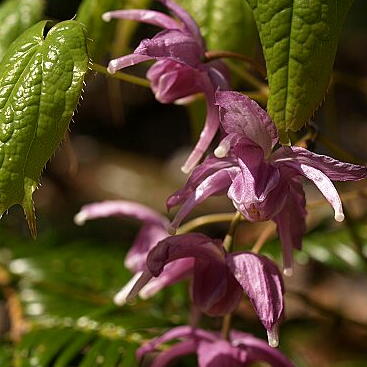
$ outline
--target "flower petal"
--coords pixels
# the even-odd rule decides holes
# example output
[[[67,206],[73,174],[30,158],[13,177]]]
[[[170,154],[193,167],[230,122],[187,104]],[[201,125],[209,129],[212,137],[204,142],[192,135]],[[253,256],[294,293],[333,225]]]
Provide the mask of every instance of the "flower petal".
[[[228,158],[224,159],[218,159],[212,156],[208,156],[203,163],[195,167],[183,188],[179,190],[170,196],[167,200],[166,204],[168,209],[170,209],[175,206],[183,202],[188,199],[188,198],[196,188],[203,181],[209,176],[222,169],[230,167],[234,165],[236,161],[233,159]]]
[[[154,224],[147,224],[143,225],[136,237],[133,244],[127,254],[124,261],[125,267],[134,272],[140,271],[145,268],[145,263],[147,254],[151,248],[155,246],[158,242],[168,236],[166,229]]]
[[[208,307],[204,310],[206,314],[213,316],[222,316],[229,313],[233,312],[238,306],[243,296],[243,291],[241,287],[230,271],[228,267],[226,267],[226,274],[225,276],[227,280],[226,285],[225,291],[222,296],[218,297],[216,301],[212,306]],[[205,286],[205,282],[207,278],[203,278],[202,283],[202,288],[206,287]],[[196,273],[195,275],[195,280],[200,279]]]
[[[147,267],[154,276],[160,275],[165,265],[175,260],[183,258],[194,258],[209,262],[214,262],[218,264],[224,264],[224,251],[214,240],[207,236],[200,233],[190,233],[187,234],[172,236],[166,238],[158,243],[149,253],[147,259]]]
[[[149,298],[157,293],[162,289],[172,284],[176,283],[192,274],[193,269],[194,265],[194,259],[189,258],[185,258],[174,261],[171,263],[166,265],[164,269],[161,274],[157,277],[152,279],[143,287],[139,293],[139,296],[143,299]]]
[[[289,187],[289,191],[287,199],[281,212],[277,216],[273,218],[276,224],[283,250],[283,260],[284,274],[290,276],[293,272],[293,248],[301,249],[303,236],[306,230],[305,218],[307,213],[305,209],[305,204],[306,206],[304,191],[301,183],[293,180]]]
[[[336,221],[340,222],[344,220],[344,215],[341,200],[337,191],[335,187],[329,178],[324,173],[317,169],[307,165],[301,164],[299,167],[299,172],[309,179],[312,180],[333,208],[335,213],[334,216]]]
[[[205,48],[205,42],[202,36],[199,28],[197,24],[188,12],[178,5],[178,4],[171,0],[159,0],[161,3],[165,5],[168,9],[172,11],[174,15],[178,17],[183,23],[184,27],[185,25],[186,30],[192,34],[203,49]]]
[[[181,207],[177,213],[168,230],[169,233],[174,233],[182,221],[190,212],[193,208],[202,202],[207,198],[212,195],[216,194],[225,190],[231,185],[231,179],[230,172],[237,171],[237,167],[232,168],[226,168],[218,171],[213,174],[202,181],[190,195],[186,199]]]
[[[184,64],[179,63],[171,60],[159,60],[147,71],[147,77],[151,82],[151,87],[157,100],[162,103],[171,103],[179,99],[198,93],[202,91],[200,80],[200,72],[196,69]]]
[[[242,141],[234,148],[234,154],[239,155],[238,164],[241,170],[232,180],[232,184],[228,191],[228,197],[232,200],[235,207],[250,221],[262,221],[271,219],[281,210],[285,200],[288,189],[288,186],[281,175],[278,168],[271,165],[264,161],[262,149],[258,146],[253,144],[246,144]]]
[[[242,293],[242,289],[229,270],[224,261],[209,261],[205,259],[196,258],[195,262],[193,284],[193,303],[203,312],[212,316],[222,316],[235,310],[239,304]]]
[[[171,366],[171,362],[177,358],[182,356],[195,353],[197,348],[197,343],[193,340],[186,340],[176,344],[172,346],[168,349],[158,354],[158,355],[154,360],[150,367],[162,367]]]
[[[258,316],[266,329],[271,333],[278,325],[283,315],[284,309],[284,303],[283,296],[284,292],[283,279],[277,267],[274,263],[264,256],[258,255],[251,253],[241,252],[239,253],[233,253],[227,256],[226,261],[236,279],[247,294]],[[268,340],[274,345],[276,340]]]
[[[135,50],[134,54],[144,55],[156,59],[168,59],[179,62],[194,67],[201,63],[201,59],[203,54],[203,51],[195,40],[188,34],[178,30],[164,30],[155,35],[153,38],[143,40]]]
[[[108,72],[112,74],[121,69],[138,64],[139,63],[147,61],[152,59],[152,57],[133,53],[133,54],[128,55],[120,57],[121,58],[114,59],[109,62],[108,69],[107,67]]]
[[[330,180],[337,181],[346,181],[363,179],[367,177],[367,167],[343,162],[334,159],[324,155],[319,155],[301,147],[283,147],[277,150],[275,158],[280,161],[289,158],[300,164],[310,166],[323,172]]]
[[[171,329],[162,335],[153,339],[147,343],[146,343],[136,350],[137,359],[141,360],[144,355],[151,352],[155,350],[155,348],[167,342],[177,339],[185,338],[195,340],[201,340],[214,341],[218,338],[212,333],[208,332],[201,329],[196,329],[189,326],[180,326],[175,328]]]
[[[242,367],[247,360],[247,352],[243,349],[238,348],[234,347],[228,342],[224,340],[219,340],[215,342],[200,341],[197,352],[198,356],[199,367]]]
[[[252,335],[236,331],[230,333],[230,336],[233,347],[234,346],[242,347],[247,352],[248,358],[248,362],[251,363],[258,361],[263,361],[269,363],[270,366],[275,367],[295,367],[293,363],[286,358],[280,351],[275,348],[269,347],[264,341],[253,336]]]
[[[103,20],[108,21],[112,19],[124,19],[133,20],[144,23],[155,25],[162,28],[171,29],[176,29],[180,28],[180,24],[171,17],[161,12],[151,10],[135,9],[129,10],[121,10],[111,11],[107,12],[102,15]]]
[[[277,131],[274,124],[269,116],[256,102],[244,95],[238,92],[226,91],[218,91],[215,96],[216,104],[220,107],[221,115],[221,123],[225,130],[229,134],[234,133],[249,138],[263,149],[265,157],[270,156],[272,148],[278,141]]]
[[[196,306],[202,311],[211,314],[222,315],[234,309],[238,305],[241,292],[240,288],[229,271],[225,262],[224,251],[221,244],[204,235],[197,233],[191,233],[169,237],[163,240],[154,248],[150,252],[147,258],[147,266],[150,272],[155,276],[159,276],[164,268],[163,274],[166,270],[165,265],[175,260],[185,258],[194,258],[193,296],[193,300]]]
[[[123,306],[126,303],[127,297],[136,283],[143,273],[144,272],[140,271],[133,275],[134,276],[118,291],[114,297],[114,303],[119,306]]]
[[[88,220],[113,216],[130,217],[141,221],[145,223],[154,224],[166,228],[169,220],[157,212],[144,205],[135,202],[119,200],[113,200],[109,201],[103,201],[86,205],[82,207],[79,213],[74,218],[75,224],[82,225]]]

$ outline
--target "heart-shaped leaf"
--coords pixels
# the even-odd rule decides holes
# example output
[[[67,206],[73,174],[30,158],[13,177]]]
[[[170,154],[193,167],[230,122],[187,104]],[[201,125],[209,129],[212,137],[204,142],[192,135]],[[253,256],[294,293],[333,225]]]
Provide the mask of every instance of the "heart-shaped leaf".
[[[87,70],[89,61],[86,48],[86,39],[83,26],[75,21],[65,21],[54,26],[45,37],[49,23],[45,21],[41,21],[23,33],[9,48],[0,66],[0,202],[0,214],[15,204],[21,204],[24,209],[32,235],[36,235],[36,226],[33,206],[32,195],[38,184],[39,177],[43,168],[61,141],[73,114],[82,90],[84,77]]]

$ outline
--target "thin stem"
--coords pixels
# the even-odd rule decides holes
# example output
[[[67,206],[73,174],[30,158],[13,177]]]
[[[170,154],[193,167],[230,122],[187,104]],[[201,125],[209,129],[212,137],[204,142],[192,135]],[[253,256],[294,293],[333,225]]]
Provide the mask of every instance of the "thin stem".
[[[131,75],[121,72],[117,72],[113,74],[109,73],[107,70],[107,68],[101,65],[93,63],[91,66],[91,69],[97,72],[105,75],[111,78],[127,82],[141,86],[150,88],[150,83],[147,79]]]
[[[232,313],[228,313],[223,317],[221,334],[222,334],[223,339],[228,340],[229,340],[229,336],[230,332],[232,317]]]
[[[205,225],[214,223],[225,222],[230,222],[234,219],[235,213],[220,213],[218,214],[211,214],[202,216],[194,219],[190,221],[179,227],[176,233],[178,234],[182,234],[190,232],[199,227]]]
[[[237,227],[240,222],[242,218],[242,214],[241,213],[237,211],[232,220],[230,224],[228,232],[223,242],[223,247],[228,251],[226,252],[230,252],[233,250],[234,240],[233,242],[234,237]],[[223,317],[222,328],[221,332],[224,339],[228,340],[230,332],[232,315],[230,312]]]
[[[275,227],[273,223],[271,222],[269,222],[264,229],[256,241],[253,247],[252,248],[251,252],[258,254],[261,250],[263,246],[266,242],[271,236],[274,232],[275,231]]]
[[[259,80],[247,71],[244,69],[238,66],[234,63],[228,60],[227,64],[231,70],[237,74],[244,80],[249,84],[257,89],[259,93],[260,93],[265,96],[264,97],[268,98],[269,96],[269,89],[267,85],[261,81]]]
[[[264,94],[257,91],[241,91],[241,93],[258,102],[262,105],[265,106],[267,105],[268,97],[269,96],[265,95]]]
[[[251,65],[265,78],[266,76],[266,69],[252,58],[248,56],[234,52],[221,50],[210,50],[212,51],[207,51],[205,54],[205,58],[209,61],[217,59],[226,58],[231,58],[240,60],[245,62]]]
[[[236,212],[236,213],[232,218],[232,220],[230,224],[229,230],[227,234],[224,239],[223,244],[224,249],[228,252],[231,252],[233,248],[233,240],[234,236],[237,226],[238,225],[242,218],[242,216],[240,212]]]

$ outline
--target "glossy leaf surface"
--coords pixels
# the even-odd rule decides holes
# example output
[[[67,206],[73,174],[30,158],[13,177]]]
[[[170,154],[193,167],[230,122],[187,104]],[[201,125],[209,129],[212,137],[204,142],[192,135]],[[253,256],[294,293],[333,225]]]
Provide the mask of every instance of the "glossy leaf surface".
[[[337,47],[339,35],[346,15],[351,5],[353,0],[314,0],[310,1],[298,0],[247,0],[253,9],[266,61],[270,92],[270,97],[268,103],[268,111],[275,122],[280,133],[282,142],[287,144],[289,132],[298,130],[309,121],[316,108],[320,105],[328,87]]]
[[[33,237],[36,232],[36,227],[32,199],[32,195],[38,184],[39,177],[43,168],[62,140],[80,97],[83,85],[84,76],[87,70],[89,60],[87,55],[85,33],[81,24],[75,21],[65,21],[56,25],[44,36],[49,25],[48,21],[42,21],[27,30],[9,47],[0,67],[0,207],[1,214],[14,204],[21,204],[24,208]]]

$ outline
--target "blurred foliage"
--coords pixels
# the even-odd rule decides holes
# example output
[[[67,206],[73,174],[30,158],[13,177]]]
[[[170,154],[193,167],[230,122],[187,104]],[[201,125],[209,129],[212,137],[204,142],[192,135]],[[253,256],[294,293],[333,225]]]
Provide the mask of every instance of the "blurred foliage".
[[[86,26],[89,39],[88,48],[90,58],[94,61],[98,61],[107,53],[111,46],[115,32],[116,24],[115,22],[106,22],[102,19],[102,15],[106,12],[112,10],[118,10],[121,6],[121,0],[83,0],[77,12],[77,20]]]
[[[120,247],[115,244],[102,244],[89,241],[79,241],[67,243],[53,234],[45,235],[36,242],[22,241],[2,233],[2,246],[0,253],[2,271],[7,270],[12,281],[2,287],[12,287],[18,294],[23,313],[22,320],[16,320],[28,330],[13,350],[5,343],[0,353],[1,366],[37,366],[135,366],[135,351],[140,342],[151,335],[151,330],[160,330],[184,322],[186,301],[184,296],[178,297],[169,305],[165,305],[171,291],[184,293],[181,286],[155,298],[155,302],[140,302],[134,306],[117,307],[112,302],[113,294],[128,280],[129,275],[122,265],[122,256]],[[13,323],[12,328],[20,324]]]
[[[367,262],[365,254],[367,253],[367,225],[361,225],[357,227],[362,243],[362,248],[359,248],[355,242],[349,228],[344,226],[336,229],[329,229],[324,223],[303,237],[303,244],[302,251],[295,251],[296,259],[300,264],[306,264],[310,259],[318,262],[333,270],[344,272],[367,272]],[[281,262],[281,245],[278,239],[266,244],[263,248],[262,252]]]
[[[177,2],[190,12],[199,25],[202,33],[207,43],[208,50],[223,50],[236,52],[245,54],[250,56],[254,54],[255,48],[257,42],[256,33],[256,27],[252,11],[246,1],[240,0],[180,0]]]
[[[10,44],[28,28],[42,19],[45,5],[45,0],[8,0],[0,4],[0,60],[2,59]]]

